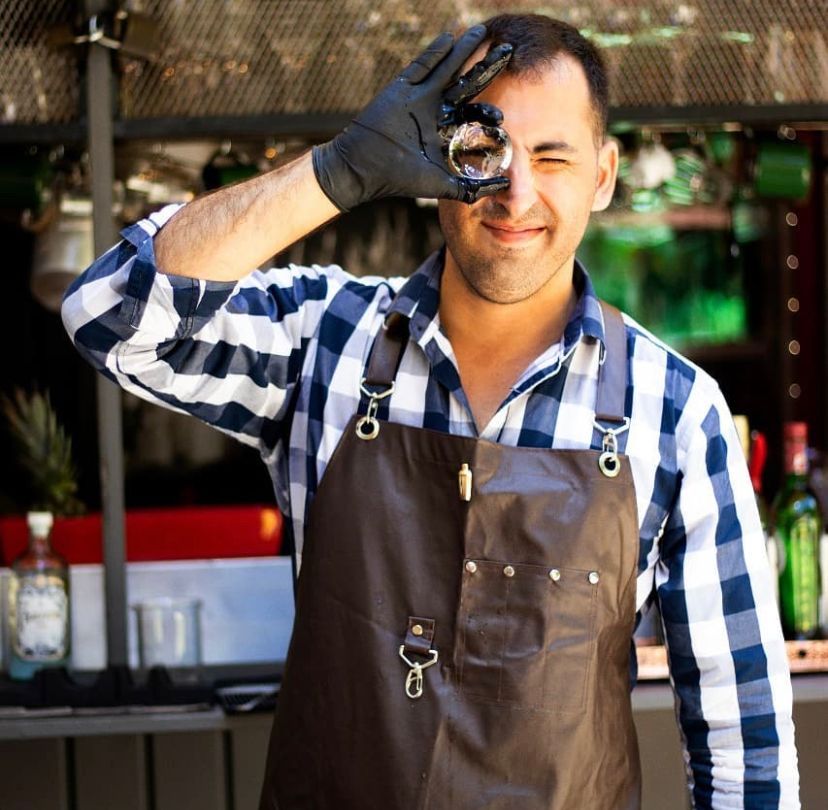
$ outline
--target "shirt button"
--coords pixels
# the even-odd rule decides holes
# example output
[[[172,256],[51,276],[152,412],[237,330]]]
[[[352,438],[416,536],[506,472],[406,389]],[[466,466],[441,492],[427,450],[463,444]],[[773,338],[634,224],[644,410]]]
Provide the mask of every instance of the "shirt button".
[[[554,568],[549,571],[549,576],[551,580],[556,582],[560,580],[561,576],[560,569]]]
[[[591,584],[596,585],[599,581],[600,577],[599,573],[595,571],[591,571],[588,575],[588,580]]]
[[[514,567],[510,565],[506,565],[503,570],[503,574],[507,577],[513,577],[515,573]]]
[[[477,571],[477,567],[476,561],[470,560],[465,563],[465,570],[469,573],[473,574]]]

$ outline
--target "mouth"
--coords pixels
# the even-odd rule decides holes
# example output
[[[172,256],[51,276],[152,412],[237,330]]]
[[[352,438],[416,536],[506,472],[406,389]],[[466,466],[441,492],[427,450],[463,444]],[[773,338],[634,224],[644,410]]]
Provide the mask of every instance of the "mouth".
[[[514,244],[518,245],[528,243],[543,233],[547,229],[543,226],[537,227],[531,227],[523,225],[511,225],[504,223],[482,221],[482,225],[490,235],[498,241],[504,244]]]

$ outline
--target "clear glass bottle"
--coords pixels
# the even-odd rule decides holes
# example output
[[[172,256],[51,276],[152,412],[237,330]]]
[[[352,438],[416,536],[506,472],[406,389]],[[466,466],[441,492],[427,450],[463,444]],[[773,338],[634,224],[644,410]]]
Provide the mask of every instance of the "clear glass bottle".
[[[27,549],[14,560],[11,566],[8,597],[9,676],[23,680],[31,678],[38,669],[49,666],[62,666],[68,663],[70,651],[69,569],[66,561],[51,548],[50,537],[54,518],[50,512],[30,512],[27,516],[29,531],[29,543]]]
[[[779,553],[779,590],[781,619],[785,637],[789,639],[811,639],[820,636],[819,608],[821,587],[820,556],[820,540],[822,532],[822,517],[816,497],[808,488],[807,425],[802,422],[791,422],[784,425],[785,482],[774,504],[774,521]]]

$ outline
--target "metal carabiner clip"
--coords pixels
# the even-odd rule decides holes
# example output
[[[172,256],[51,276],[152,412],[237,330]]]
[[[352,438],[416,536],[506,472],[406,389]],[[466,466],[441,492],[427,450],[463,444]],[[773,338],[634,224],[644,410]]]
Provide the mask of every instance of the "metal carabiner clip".
[[[594,421],[595,428],[602,432],[602,447],[603,451],[600,455],[598,461],[599,470],[607,477],[612,478],[617,477],[621,469],[621,462],[618,453],[618,448],[617,435],[629,429],[630,421],[629,417],[625,417],[623,426],[616,428],[607,428]]]
[[[417,699],[421,697],[423,693],[423,670],[435,664],[438,659],[438,651],[431,649],[429,650],[430,660],[422,664],[410,661],[405,654],[405,646],[404,644],[399,647],[399,654],[402,659],[410,668],[406,678],[405,686],[406,695],[411,699]]]
[[[360,386],[361,392],[369,398],[368,406],[366,415],[360,418],[357,422],[355,427],[356,433],[359,438],[367,441],[375,439],[379,435],[380,424],[376,417],[379,405],[379,401],[391,395],[396,387],[393,381],[386,390],[381,392],[373,392],[366,388],[366,378],[362,378]]]

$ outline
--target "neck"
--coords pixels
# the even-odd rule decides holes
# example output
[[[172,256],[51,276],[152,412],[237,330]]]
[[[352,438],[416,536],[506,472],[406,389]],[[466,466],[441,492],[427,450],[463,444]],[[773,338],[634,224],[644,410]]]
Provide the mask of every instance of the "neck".
[[[440,317],[442,329],[450,340],[457,362],[462,384],[478,429],[485,427],[528,365],[548,347],[559,340],[575,305],[576,295],[572,282],[574,264],[560,268],[543,288],[528,298],[511,304],[497,304],[485,299],[469,286],[448,251],[440,291]]]
[[[495,303],[480,296],[466,281],[451,254],[447,250],[444,273],[441,280],[439,313],[442,329],[448,337],[456,353],[463,354],[464,347],[474,346],[498,356],[524,354],[528,351],[539,353],[560,339],[577,302],[577,294],[573,284],[574,259],[570,259],[568,266],[562,268],[539,290],[531,296],[518,302],[505,304]]]

